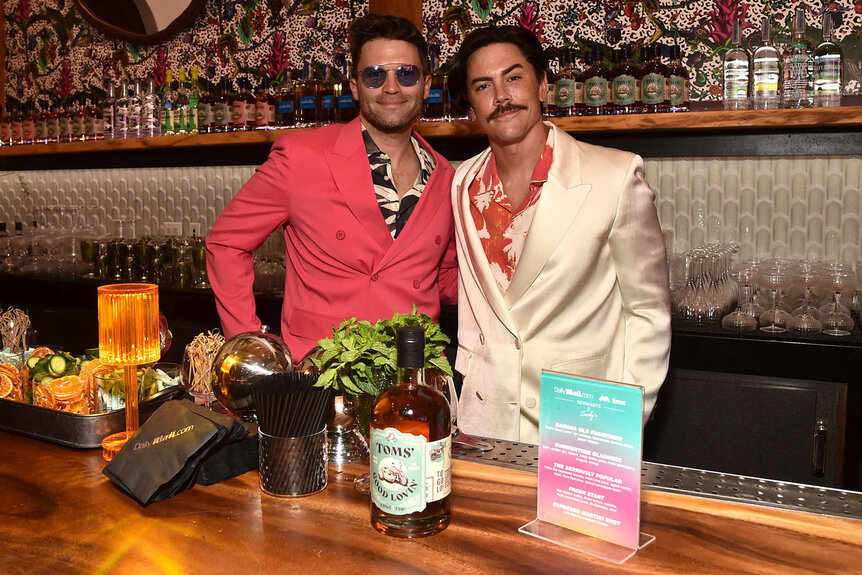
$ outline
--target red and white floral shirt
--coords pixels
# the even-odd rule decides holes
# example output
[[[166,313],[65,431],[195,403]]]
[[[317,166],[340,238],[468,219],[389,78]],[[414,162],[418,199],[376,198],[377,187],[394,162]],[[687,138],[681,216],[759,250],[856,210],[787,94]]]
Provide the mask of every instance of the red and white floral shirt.
[[[528,193],[523,202],[517,209],[513,209],[504,190],[498,174],[495,156],[492,152],[469,186],[468,191],[471,204],[471,214],[494,277],[503,293],[507,291],[523,249],[524,245],[544,183],[547,181],[553,155],[553,130],[551,130],[543,152],[533,171]]]

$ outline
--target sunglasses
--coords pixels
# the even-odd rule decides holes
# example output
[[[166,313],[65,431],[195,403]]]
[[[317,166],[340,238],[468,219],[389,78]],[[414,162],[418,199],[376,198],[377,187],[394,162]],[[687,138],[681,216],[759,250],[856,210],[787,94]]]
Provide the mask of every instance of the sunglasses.
[[[389,71],[394,69],[396,81],[403,87],[410,87],[416,85],[420,78],[421,72],[419,66],[403,64],[396,67],[375,65],[367,67],[361,71],[361,75],[362,81],[365,86],[371,89],[380,88],[385,82]]]

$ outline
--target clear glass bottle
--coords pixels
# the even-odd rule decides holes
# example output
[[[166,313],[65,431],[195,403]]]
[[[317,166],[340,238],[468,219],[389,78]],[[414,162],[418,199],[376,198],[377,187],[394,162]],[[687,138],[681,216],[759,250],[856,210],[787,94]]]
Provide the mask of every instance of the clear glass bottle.
[[[191,78],[186,83],[186,91],[188,95],[188,100],[189,110],[186,119],[186,132],[189,134],[195,134],[199,132],[199,122],[198,124],[199,115],[198,110],[200,99],[198,75],[198,67],[191,67]]]
[[[562,67],[557,75],[555,86],[556,117],[570,117],[576,115],[576,71],[575,71],[573,54],[571,50],[561,50]]]
[[[647,113],[667,112],[669,107],[668,89],[667,89],[669,74],[667,67],[661,61],[659,45],[653,45],[645,48],[649,58],[641,69],[641,87],[643,103],[642,110]]]
[[[436,534],[446,528],[450,522],[451,462],[451,419],[448,403],[442,394],[426,384],[424,375],[425,345],[424,330],[417,325],[398,328],[397,343],[397,383],[379,396],[372,411],[370,422],[371,456],[371,523],[375,529],[390,536],[412,538]]]
[[[551,69],[550,62],[553,58],[559,60],[559,56],[552,56],[549,50],[546,54],[546,60],[548,64],[545,69],[545,73],[547,81],[547,94],[543,106],[543,117],[554,117],[556,113],[555,87],[556,83],[556,75]]]
[[[211,94],[203,80],[199,78],[197,82],[197,90],[200,95],[198,102],[198,129],[199,133],[210,133],[213,131],[212,110],[213,98]],[[211,70],[208,69],[208,75],[211,79],[212,75]]]
[[[188,84],[186,81],[185,68],[179,68],[178,72],[179,80],[172,83],[172,89],[174,93],[174,125],[173,129],[176,134],[184,135],[189,133],[189,124],[190,110],[188,88]]]
[[[292,127],[294,123],[294,96],[292,72],[285,68],[284,73],[284,81],[280,89],[276,98],[277,102],[276,107],[276,123],[279,128],[285,128]]]
[[[813,49],[806,38],[805,17],[805,9],[799,6],[794,13],[792,38],[783,55],[784,63],[783,104],[784,108],[804,108],[813,106],[814,76],[814,68]]]
[[[740,21],[736,20],[733,24],[733,30],[730,49],[725,54],[723,64],[724,94],[724,109],[729,110],[748,109],[750,105],[750,71],[751,65],[749,53],[741,44]]]
[[[775,109],[780,107],[781,97],[780,87],[781,73],[781,55],[771,40],[771,25],[769,17],[764,17],[762,22],[761,35],[761,44],[753,53],[753,77],[752,108],[757,109]]]
[[[167,70],[162,106],[160,115],[162,135],[173,135],[176,133],[174,128],[176,120],[175,105],[175,94],[173,90],[173,85],[172,70]]]
[[[112,139],[114,136],[115,98],[115,88],[111,80],[106,80],[105,84],[106,96],[101,105],[102,109],[103,126],[105,139]]]
[[[614,49],[612,53],[612,62],[615,66],[611,72],[612,82],[611,88],[612,108],[612,114],[629,114],[638,112],[636,104],[636,82],[637,70],[631,63],[629,58],[630,48],[628,46]]]
[[[115,103],[114,130],[114,138],[121,139],[128,137],[129,123],[129,109],[128,86],[127,82],[123,80],[120,91]],[[61,132],[62,134],[62,125]]]
[[[604,66],[601,47],[595,46],[589,52],[588,59],[591,65],[581,76],[584,87],[584,115],[589,116],[603,115],[609,112],[608,98],[609,94],[608,85],[612,82],[610,71]]]
[[[141,131],[142,123],[141,119],[142,109],[141,83],[140,79],[136,79],[130,94],[129,99],[128,126],[128,137],[133,138],[141,137]]]
[[[683,65],[681,58],[681,48],[677,45],[670,46],[670,62],[668,67],[669,73],[669,112],[684,112],[689,111],[690,105],[690,81],[688,69]]]
[[[823,15],[823,40],[816,48],[814,52],[814,106],[829,107],[839,106],[841,102],[843,54],[841,48],[835,43],[833,35],[835,13],[826,11]]]
[[[156,137],[161,135],[161,120],[160,116],[162,108],[161,101],[158,92],[155,88],[155,82],[153,77],[149,77],[144,95],[142,99],[141,126],[141,135],[144,137]]]

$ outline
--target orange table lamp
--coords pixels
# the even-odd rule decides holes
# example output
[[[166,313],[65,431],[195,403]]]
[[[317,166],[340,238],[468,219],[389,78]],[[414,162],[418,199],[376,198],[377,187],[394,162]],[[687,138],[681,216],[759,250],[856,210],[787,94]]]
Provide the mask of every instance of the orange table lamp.
[[[126,430],[109,436],[102,441],[103,457],[109,461],[134,434],[139,425],[137,366],[158,361],[160,357],[158,286],[153,284],[131,283],[100,286],[98,290],[99,358],[102,363],[123,368],[124,374],[125,414]]]

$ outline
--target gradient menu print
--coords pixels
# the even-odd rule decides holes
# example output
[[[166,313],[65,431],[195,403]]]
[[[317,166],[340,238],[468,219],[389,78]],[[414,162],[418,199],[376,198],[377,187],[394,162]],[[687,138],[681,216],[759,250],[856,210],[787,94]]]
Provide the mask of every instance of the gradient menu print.
[[[638,549],[642,450],[642,413],[643,391],[640,387],[594,380],[544,371],[541,376],[541,391],[538,490],[538,519],[631,549]]]

